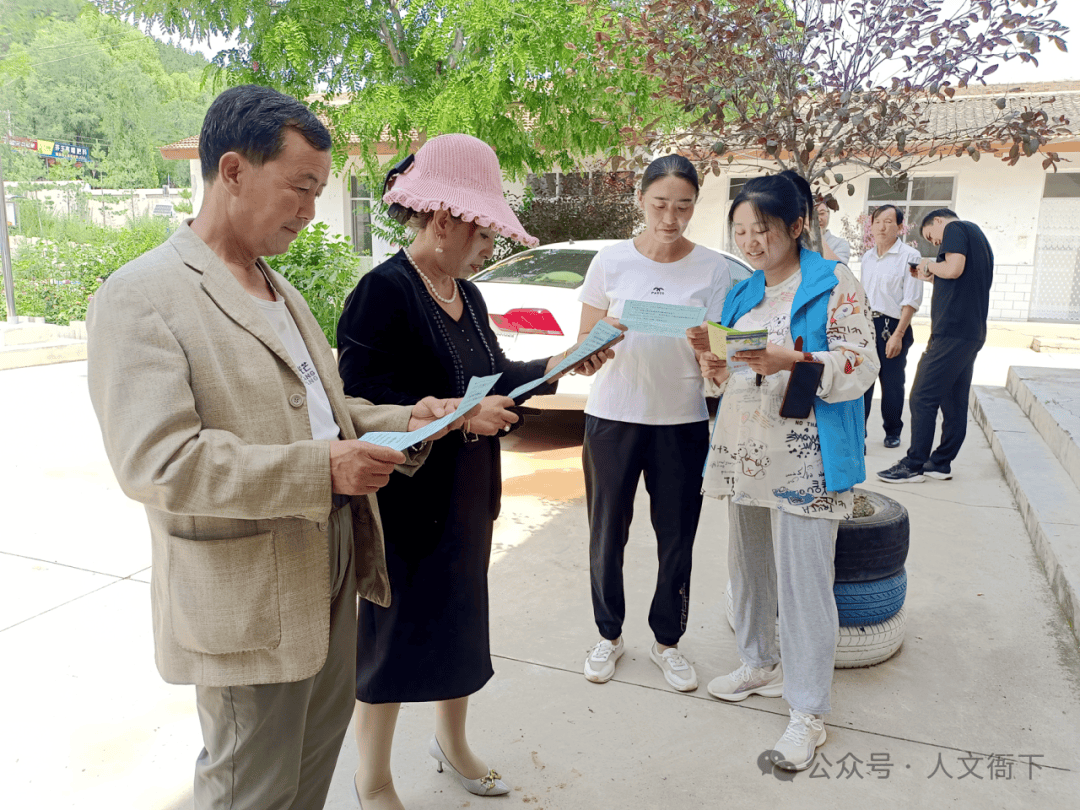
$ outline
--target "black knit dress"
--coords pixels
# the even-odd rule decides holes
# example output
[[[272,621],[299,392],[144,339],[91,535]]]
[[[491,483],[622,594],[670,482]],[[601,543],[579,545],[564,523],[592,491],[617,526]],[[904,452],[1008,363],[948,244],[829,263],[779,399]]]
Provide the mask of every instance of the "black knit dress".
[[[357,647],[357,699],[368,703],[432,701],[457,698],[477,692],[493,674],[489,645],[487,570],[490,558],[493,523],[498,513],[501,484],[498,437],[479,437],[470,442],[457,432],[434,442],[426,462],[410,477],[396,472],[377,495],[384,533],[392,603],[386,608],[360,600]],[[346,302],[338,328],[339,366],[346,393],[380,404],[413,404],[424,396],[461,397],[470,378],[503,372],[493,392],[505,394],[520,384],[543,375],[547,359],[515,364],[505,358],[489,325],[487,310],[475,285],[458,281],[465,305],[461,319],[455,322],[433,299],[401,251],[363,277]],[[534,389],[535,394],[550,393],[553,384]]]

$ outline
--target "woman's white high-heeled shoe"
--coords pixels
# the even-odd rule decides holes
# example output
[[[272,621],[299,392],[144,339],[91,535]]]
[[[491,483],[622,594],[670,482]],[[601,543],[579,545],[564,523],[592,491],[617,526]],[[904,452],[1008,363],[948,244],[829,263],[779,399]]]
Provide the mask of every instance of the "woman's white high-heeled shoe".
[[[363,810],[362,802],[360,798],[358,788],[355,780],[358,773],[354,773],[353,782],[352,782],[354,789],[354,794],[358,804],[359,810]]]
[[[438,743],[437,738],[433,735],[429,747],[429,754],[439,762],[438,771],[442,773],[444,763],[458,779],[466,790],[473,794],[480,796],[493,796],[509,794],[510,789],[501,779],[500,775],[491,768],[485,776],[478,779],[468,779],[458,772],[448,760]]]

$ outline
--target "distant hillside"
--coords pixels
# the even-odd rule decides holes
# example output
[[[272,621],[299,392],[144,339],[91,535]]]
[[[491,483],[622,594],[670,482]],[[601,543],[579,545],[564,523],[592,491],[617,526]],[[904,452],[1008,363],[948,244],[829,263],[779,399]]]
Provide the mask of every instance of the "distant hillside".
[[[0,0],[0,129],[11,134],[14,145],[2,145],[7,180],[85,178],[94,186],[110,188],[155,187],[170,180],[176,185],[189,185],[189,166],[186,161],[164,161],[156,148],[198,131],[213,94],[201,86],[207,59],[149,37],[134,27],[103,14],[84,0]]]

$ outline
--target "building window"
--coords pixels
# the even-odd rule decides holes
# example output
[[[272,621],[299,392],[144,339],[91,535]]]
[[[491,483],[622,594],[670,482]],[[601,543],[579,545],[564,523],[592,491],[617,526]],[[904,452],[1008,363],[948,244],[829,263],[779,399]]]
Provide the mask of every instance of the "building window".
[[[728,226],[726,216],[732,203],[742,190],[745,185],[749,180],[754,179],[753,177],[730,177],[728,180],[728,186],[727,205],[724,210],[725,216],[721,230],[722,234],[722,247],[726,250],[737,255],[741,255],[740,251],[735,243],[731,233],[731,229]]]
[[[1046,174],[1043,198],[1080,198],[1080,173],[1060,173]]]
[[[753,178],[749,177],[733,177],[729,179],[728,196],[728,204],[732,203],[742,190],[746,183]]]
[[[354,249],[360,256],[372,256],[372,234],[371,227],[372,197],[369,189],[354,176],[350,176],[350,200],[352,227],[351,237]]]
[[[955,209],[955,178],[947,176],[917,176],[904,179],[894,178],[873,178],[869,181],[868,198],[866,211],[868,215],[879,206],[886,203],[892,204],[904,211],[905,223],[910,229],[904,241],[913,242],[923,256],[937,256],[937,249],[923,239],[919,227],[924,217],[933,210],[941,208]]]
[[[1080,322],[1080,230],[1076,227],[1080,218],[1080,172],[1058,172],[1046,174],[1037,235],[1033,281],[1029,317],[1033,319],[1056,320]]]

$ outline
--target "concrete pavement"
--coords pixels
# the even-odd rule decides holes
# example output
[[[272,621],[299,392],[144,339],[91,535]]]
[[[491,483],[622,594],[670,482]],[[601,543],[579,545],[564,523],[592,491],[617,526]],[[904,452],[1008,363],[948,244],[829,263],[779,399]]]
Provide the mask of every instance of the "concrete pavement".
[[[589,601],[587,538],[574,415],[538,418],[507,441],[503,514],[497,526],[491,575],[492,643],[496,676],[473,700],[469,726],[473,745],[514,789],[507,798],[481,799],[466,793],[425,754],[433,722],[431,706],[406,705],[399,721],[393,766],[398,790],[409,809],[510,806],[554,810],[641,808],[924,806],[928,808],[1073,808],[1080,793],[1080,653],[1045,580],[1010,492],[980,430],[972,423],[952,480],[907,486],[865,485],[903,502],[911,514],[907,637],[898,655],[876,668],[837,671],[821,768],[782,782],[754,764],[786,727],[786,703],[756,696],[733,706],[710,699],[703,684],[738,664],[733,637],[723,616],[726,575],[726,507],[707,499],[697,543],[689,626],[681,648],[697,667],[701,688],[690,695],[670,691],[648,656],[647,609],[657,566],[643,490],[626,557],[628,650],[612,683],[597,686],[583,680],[580,663],[596,638]],[[5,808],[190,808],[192,767],[200,746],[193,687],[164,685],[153,668],[148,589],[149,543],[142,508],[123,497],[108,467],[86,392],[84,362],[0,372],[0,493],[0,653],[4,666],[4,734],[0,743]],[[1080,355],[1048,355],[990,344],[979,357],[975,383],[1003,385],[1008,365],[1080,365]],[[349,783],[356,761],[351,734],[345,743],[327,808],[355,807]],[[881,431],[872,418],[868,470],[884,469],[901,454],[881,447]]]

